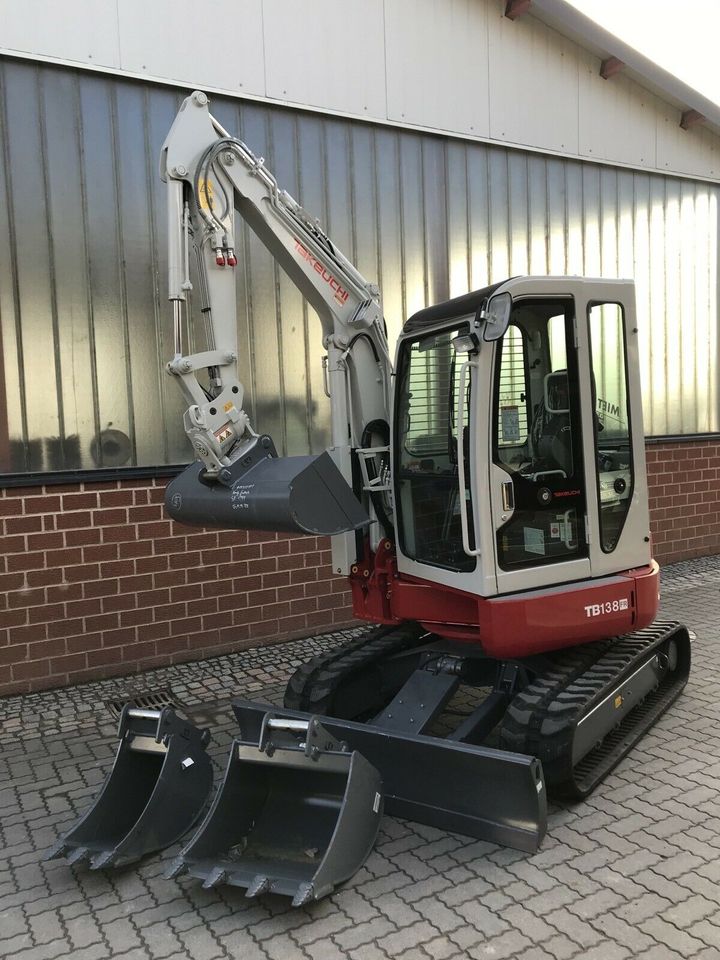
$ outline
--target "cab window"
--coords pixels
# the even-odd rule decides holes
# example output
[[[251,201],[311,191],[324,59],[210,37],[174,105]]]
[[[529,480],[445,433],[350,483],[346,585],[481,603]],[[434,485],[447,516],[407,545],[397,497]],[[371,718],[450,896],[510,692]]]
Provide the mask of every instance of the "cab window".
[[[496,545],[499,567],[509,569],[571,559],[588,554],[585,533],[585,502],[577,358],[574,339],[574,303],[571,299],[555,300],[541,299],[516,302],[509,327],[496,347],[493,459],[508,475],[502,500],[512,504],[507,520],[498,528]]]
[[[601,548],[608,554],[614,550],[619,540],[631,502],[634,480],[627,381],[627,360],[625,346],[625,323],[622,306],[616,303],[595,303],[588,308],[595,415],[594,421],[595,445],[598,469],[598,493]]]
[[[399,363],[395,461],[395,506],[398,513],[400,544],[405,555],[417,561],[454,570],[467,571],[475,569],[476,559],[466,555],[462,545],[458,469],[461,456],[469,489],[469,404],[465,402],[463,423],[458,421],[458,395],[461,367],[467,355],[455,353],[451,340],[467,330],[467,326],[453,329],[421,336],[404,344]],[[472,531],[472,505],[468,490],[467,511],[470,530]],[[466,377],[468,393],[471,378]]]

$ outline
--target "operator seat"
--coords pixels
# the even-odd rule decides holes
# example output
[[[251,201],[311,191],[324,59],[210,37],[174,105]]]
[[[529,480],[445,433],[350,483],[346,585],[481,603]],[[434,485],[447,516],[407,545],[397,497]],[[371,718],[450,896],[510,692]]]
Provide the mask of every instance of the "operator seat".
[[[567,371],[563,369],[547,374],[544,380],[543,396],[536,407],[531,428],[531,439],[534,462],[545,470],[560,470],[567,476],[573,473],[571,424],[570,419]]]

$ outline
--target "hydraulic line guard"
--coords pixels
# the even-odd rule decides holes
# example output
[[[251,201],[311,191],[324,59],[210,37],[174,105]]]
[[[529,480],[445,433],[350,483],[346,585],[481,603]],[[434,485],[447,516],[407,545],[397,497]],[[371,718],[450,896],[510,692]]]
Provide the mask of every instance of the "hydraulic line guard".
[[[135,708],[127,704],[121,714],[118,735],[120,741],[113,767],[93,805],[45,857],[46,861],[65,856],[70,864],[87,860],[91,869],[123,866],[170,845],[182,837],[200,817],[211,790],[213,779],[212,764],[205,750],[211,736],[208,731],[199,729],[167,707],[161,711]]]
[[[248,898],[267,892],[290,896],[295,907],[324,897],[359,869],[373,848],[382,814],[382,784],[377,770],[361,755],[333,737],[315,717],[295,719],[264,712],[256,740],[236,740],[232,746],[223,783],[203,824],[168,870],[168,879],[185,872],[203,880],[206,889],[225,883],[245,888]]]

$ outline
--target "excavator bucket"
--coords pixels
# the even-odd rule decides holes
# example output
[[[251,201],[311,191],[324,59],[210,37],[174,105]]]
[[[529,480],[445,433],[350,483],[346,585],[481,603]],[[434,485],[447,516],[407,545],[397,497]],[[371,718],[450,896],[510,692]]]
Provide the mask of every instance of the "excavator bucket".
[[[123,866],[168,846],[182,837],[200,817],[211,790],[213,781],[212,765],[205,749],[210,738],[209,732],[199,729],[167,707],[161,711],[135,708],[127,704],[121,714],[118,735],[120,741],[112,770],[94,804],[46,856],[46,860],[65,857],[71,864],[86,860],[92,869]]]
[[[269,453],[274,450],[269,437],[259,437],[270,442],[267,450],[258,442],[254,443],[247,456],[227,469],[222,482],[207,481],[203,463],[194,462],[169,484],[166,491],[165,504],[170,517],[183,523],[321,535],[331,535],[363,529],[371,520],[327,452],[317,456],[278,457]]]
[[[186,872],[202,880],[206,889],[225,883],[245,888],[248,898],[267,892],[290,896],[295,907],[324,897],[359,869],[373,848],[382,812],[382,784],[377,770],[358,752],[348,750],[345,744],[332,738],[316,718],[301,720],[281,718],[267,712],[263,719],[258,741],[235,740],[232,747],[224,780],[206,819],[165,876],[170,878]]]

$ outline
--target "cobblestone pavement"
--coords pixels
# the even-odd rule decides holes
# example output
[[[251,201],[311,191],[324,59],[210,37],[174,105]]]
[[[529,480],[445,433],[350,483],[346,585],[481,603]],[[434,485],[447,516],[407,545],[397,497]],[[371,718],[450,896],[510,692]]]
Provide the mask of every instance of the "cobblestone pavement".
[[[675,565],[663,574],[663,613],[683,620],[695,630],[694,670],[686,693],[587,802],[551,808],[548,836],[535,856],[385,817],[375,851],[358,874],[332,897],[306,908],[291,909],[286,899],[268,897],[247,901],[240,890],[222,886],[206,892],[192,879],[163,880],[162,875],[176,848],[119,872],[93,872],[38,858],[90,802],[114,753],[115,723],[105,703],[147,689],[169,688],[196,720],[213,719],[215,760],[224,757],[233,728],[226,699],[237,692],[277,702],[289,672],[312,652],[343,640],[348,632],[156,671],[146,675],[0,701],[0,957],[41,960],[73,956],[74,960],[173,958],[267,960],[385,960],[455,960],[462,957],[585,960],[720,958],[720,557]],[[215,700],[209,714],[200,704]]]

